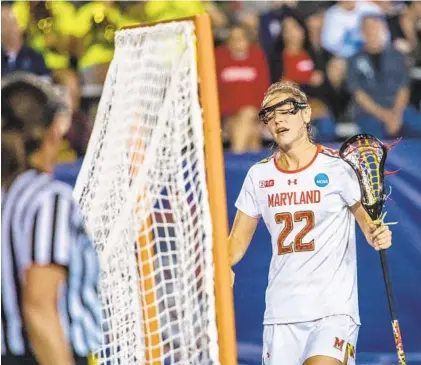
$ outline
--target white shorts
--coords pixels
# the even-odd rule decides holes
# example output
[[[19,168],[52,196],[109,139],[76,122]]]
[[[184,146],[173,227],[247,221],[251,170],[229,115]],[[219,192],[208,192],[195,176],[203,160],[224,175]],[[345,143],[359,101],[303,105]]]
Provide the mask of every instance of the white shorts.
[[[287,324],[278,324],[264,325],[262,365],[302,365],[308,358],[319,355],[331,357],[343,362],[348,354],[347,365],[355,365],[356,347],[359,327],[348,315],[336,315],[323,318],[315,321]]]

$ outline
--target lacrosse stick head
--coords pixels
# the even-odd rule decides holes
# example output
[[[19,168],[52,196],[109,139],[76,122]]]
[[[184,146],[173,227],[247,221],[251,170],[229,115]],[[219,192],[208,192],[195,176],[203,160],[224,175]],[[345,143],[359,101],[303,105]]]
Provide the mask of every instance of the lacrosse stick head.
[[[384,185],[384,167],[388,148],[382,142],[372,135],[364,134],[360,134],[349,138],[344,142],[339,151],[340,157],[349,164],[356,173],[360,186],[362,199],[361,203],[373,221],[378,220],[381,216],[385,198]]]

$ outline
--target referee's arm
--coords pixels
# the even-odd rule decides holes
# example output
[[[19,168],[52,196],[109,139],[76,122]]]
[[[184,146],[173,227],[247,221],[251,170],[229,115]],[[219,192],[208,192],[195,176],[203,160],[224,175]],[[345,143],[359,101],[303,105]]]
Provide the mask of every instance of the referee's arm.
[[[66,338],[60,320],[58,304],[59,290],[62,282],[66,281],[67,275],[66,267],[69,260],[70,223],[71,206],[70,202],[56,193],[43,200],[41,205],[36,211],[32,221],[32,227],[29,233],[32,237],[32,264],[25,273],[25,278],[23,288],[23,312],[28,335],[35,355],[40,365],[70,365],[74,363],[70,344]]]

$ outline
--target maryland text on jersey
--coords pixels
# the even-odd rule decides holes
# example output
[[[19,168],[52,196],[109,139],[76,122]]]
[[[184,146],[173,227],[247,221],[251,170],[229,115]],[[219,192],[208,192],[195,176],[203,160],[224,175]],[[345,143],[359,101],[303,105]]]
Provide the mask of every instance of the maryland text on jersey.
[[[268,207],[286,206],[308,204],[320,203],[321,197],[320,190],[311,190],[309,191],[295,192],[291,192],[273,193],[267,195],[268,199]]]

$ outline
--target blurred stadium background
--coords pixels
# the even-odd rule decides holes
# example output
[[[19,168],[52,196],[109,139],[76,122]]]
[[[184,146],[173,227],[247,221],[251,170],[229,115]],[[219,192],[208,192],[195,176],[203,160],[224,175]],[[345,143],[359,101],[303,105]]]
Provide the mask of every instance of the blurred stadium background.
[[[389,170],[401,169],[398,174],[387,178],[387,184],[392,187],[392,198],[387,207],[389,219],[399,221],[399,225],[393,227],[394,245],[388,253],[398,313],[409,364],[421,364],[421,228],[421,158],[421,2],[399,1],[272,1],[208,1],[76,1],[2,1],[2,76],[17,70],[32,72],[61,87],[73,110],[73,124],[62,145],[57,177],[73,185],[88,143],[107,68],[113,56],[115,31],[126,25],[172,19],[207,12],[212,16],[221,114],[224,135],[226,184],[230,225],[235,214],[234,203],[248,167],[269,154],[270,142],[266,133],[255,120],[263,92],[270,82],[283,78],[298,82],[311,98],[315,139],[334,147],[348,136],[363,130],[385,139],[402,136],[404,140],[391,151],[387,166]],[[260,350],[265,287],[270,256],[269,235],[261,224],[248,254],[236,267],[235,300],[239,364],[261,364]],[[357,364],[396,364],[394,347],[378,255],[360,240],[358,262],[360,290],[360,306],[363,325],[359,338]],[[360,110],[353,97],[360,87],[386,111],[371,115]],[[401,89],[408,91],[408,97],[400,111],[403,127],[386,110],[388,100],[396,96]],[[374,35],[362,30],[362,21],[370,17],[381,22]],[[373,52],[369,50],[377,44],[384,44],[388,52]],[[364,63],[358,58],[362,51],[372,63]]]

